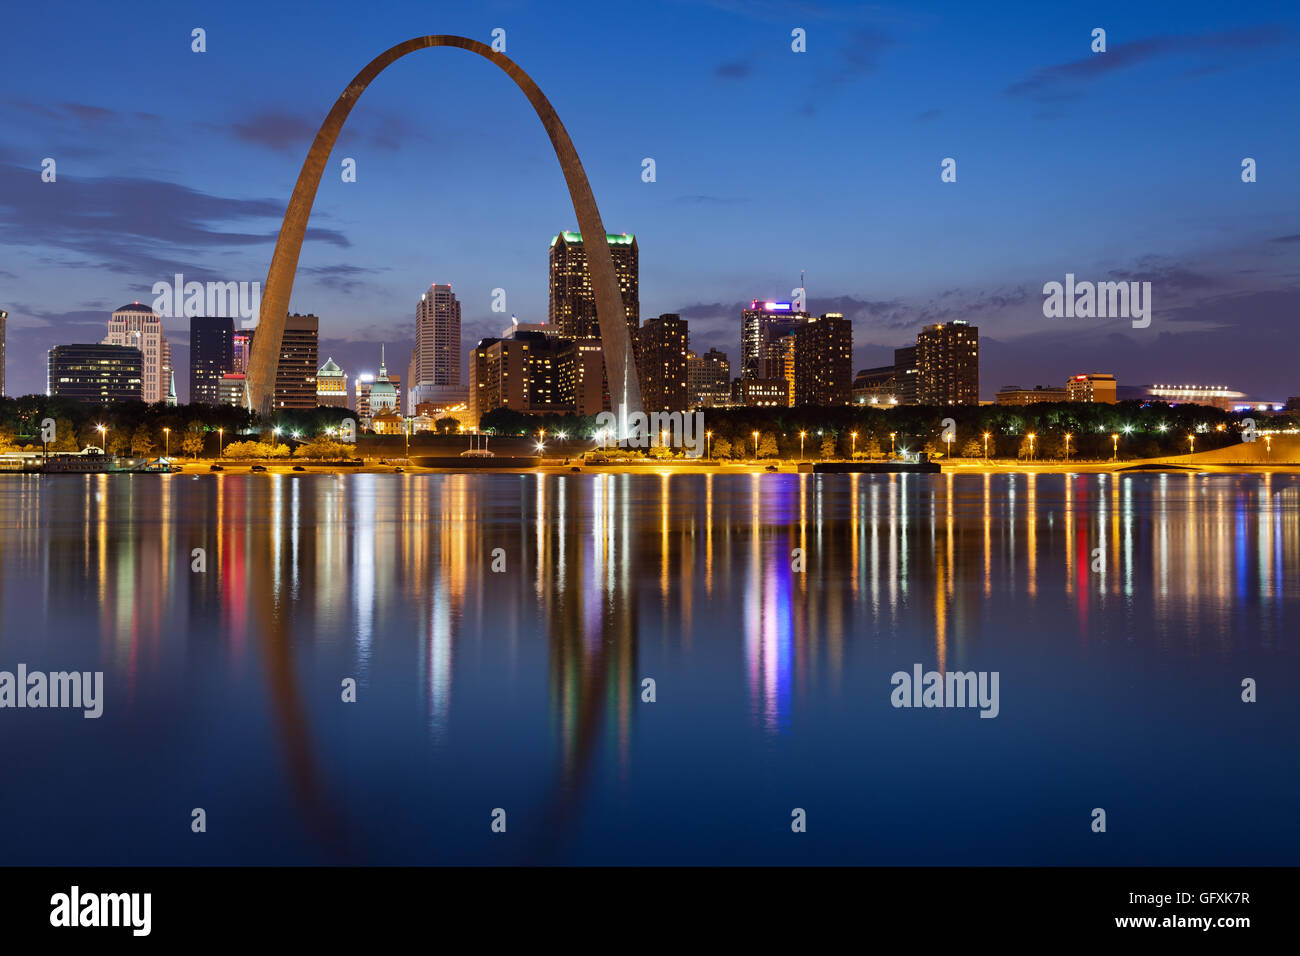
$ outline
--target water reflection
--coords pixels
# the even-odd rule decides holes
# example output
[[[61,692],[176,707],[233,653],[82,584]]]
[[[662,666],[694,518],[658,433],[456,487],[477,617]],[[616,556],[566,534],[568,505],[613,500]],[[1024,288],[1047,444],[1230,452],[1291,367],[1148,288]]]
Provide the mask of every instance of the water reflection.
[[[535,794],[548,836],[528,851],[538,860],[557,853],[607,763],[626,782],[635,757],[645,641],[654,641],[661,687],[703,665],[742,676],[750,730],[769,741],[797,733],[806,714],[864,684],[864,660],[927,660],[940,670],[965,666],[981,642],[996,642],[1030,609],[1055,615],[1043,642],[1072,638],[1082,654],[1102,640],[1149,641],[1165,653],[1226,654],[1236,641],[1274,648],[1284,634],[1283,600],[1296,598],[1300,514],[1293,476],[1115,475],[844,476],[498,475],[405,476],[5,476],[0,485],[0,586],[21,579],[27,610],[14,612],[12,587],[3,589],[6,619],[39,638],[51,627],[51,608],[78,614],[97,640],[102,661],[125,681],[129,707],[166,681],[166,645],[193,640],[165,630],[167,620],[216,621],[219,646],[190,648],[218,682],[260,673],[288,787],[318,842],[342,854],[358,851],[326,763],[336,764],[339,742],[318,733],[325,697],[303,683],[331,648],[346,649],[349,675],[367,693],[399,699],[407,692],[400,661],[412,676],[430,760],[475,727],[457,720],[490,693],[511,694],[544,680],[553,753]],[[505,687],[486,688],[480,672],[485,656],[507,663]],[[545,671],[525,667],[536,638],[544,642]],[[207,572],[194,572],[195,548],[206,551]],[[642,634],[652,614],[661,626]]]

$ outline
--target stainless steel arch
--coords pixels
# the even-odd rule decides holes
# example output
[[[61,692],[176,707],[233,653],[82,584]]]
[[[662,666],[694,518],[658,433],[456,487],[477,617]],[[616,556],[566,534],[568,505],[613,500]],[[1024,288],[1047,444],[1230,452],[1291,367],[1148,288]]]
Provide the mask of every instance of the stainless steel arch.
[[[511,60],[478,41],[458,36],[439,35],[414,38],[395,46],[371,61],[349,84],[326,117],[306,157],[284,217],[263,290],[257,332],[254,338],[247,386],[248,406],[264,416],[271,415],[276,371],[290,298],[306,227],[326,162],[349,113],[370,82],[392,63],[411,52],[428,47],[449,46],[464,49],[488,59],[510,76],[530,101],[549,136],[565,177],[583,240],[594,289],[611,403],[619,414],[620,433],[626,433],[626,416],[641,411],[641,394],[625,312],[603,224],[580,159],[554,109],[531,78]]]

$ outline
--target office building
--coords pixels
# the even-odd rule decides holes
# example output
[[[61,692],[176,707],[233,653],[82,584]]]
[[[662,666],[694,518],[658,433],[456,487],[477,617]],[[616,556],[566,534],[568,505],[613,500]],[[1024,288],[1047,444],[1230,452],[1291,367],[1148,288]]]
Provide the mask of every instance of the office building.
[[[310,409],[316,407],[316,373],[319,366],[318,351],[319,318],[310,314],[302,315],[294,313],[288,316],[284,330],[278,362],[274,394],[274,409]]]
[[[318,371],[316,377],[316,406],[339,407],[348,408],[347,374],[330,357]]]
[[[167,341],[161,317],[150,308],[136,302],[122,307],[111,314],[108,325],[108,333],[101,344],[134,347],[143,354],[142,388],[143,400],[148,403],[164,402],[167,397],[172,370],[170,346]]]
[[[415,343],[408,366],[407,383],[408,403],[416,403],[437,394],[439,389],[461,389],[461,306],[453,292],[451,285],[434,283],[421,296],[417,306]]]
[[[918,403],[919,395],[919,370],[917,362],[917,347],[916,345],[895,349],[894,373],[898,404],[907,405],[914,405]]]
[[[852,363],[852,322],[839,313],[826,313],[797,327],[789,338],[793,344],[793,405],[830,406],[851,404],[853,380]]]
[[[917,336],[916,359],[918,371],[918,389],[917,400],[920,405],[979,405],[979,377],[978,328],[962,320],[955,320],[944,324],[928,326]]]
[[[221,378],[234,369],[234,319],[229,317],[216,317],[194,316],[190,318],[190,388],[189,399],[191,403],[219,404]]]
[[[859,370],[855,376],[852,387],[852,399],[854,404],[873,405],[899,405],[898,392],[896,381],[895,369],[893,365]]]
[[[549,253],[549,275],[548,324],[556,326],[562,337],[572,339],[590,338],[601,339],[594,292],[581,233],[566,231],[557,235],[551,242]],[[634,349],[638,348],[639,304],[639,253],[635,236],[624,233],[606,235],[624,305],[627,325]]]
[[[688,406],[688,323],[677,314],[662,314],[657,318],[647,319],[640,329],[640,371],[643,409],[646,413],[657,411],[685,411]]]
[[[741,379],[773,379],[787,377],[786,361],[788,357],[780,341],[809,320],[810,314],[795,309],[793,303],[759,300],[753,300],[750,307],[742,310],[741,347]]]
[[[1114,374],[1085,373],[1072,376],[1067,380],[1065,387],[1068,402],[1089,402],[1113,404],[1117,403],[1117,383]]]
[[[224,405],[245,406],[247,401],[246,389],[247,381],[247,376],[245,372],[232,372],[222,376],[218,386],[218,403]]]
[[[87,405],[99,405],[116,402],[143,400],[144,355],[135,346],[98,344],[56,345],[49,350],[47,392],[49,396],[69,398]]]
[[[718,407],[719,403],[730,404],[731,386],[731,370],[728,355],[714,348],[699,356],[693,351],[687,352],[687,389],[688,407]]]
[[[733,381],[734,404],[742,406],[757,407],[777,407],[790,405],[789,384],[785,378],[771,379],[741,379]]]
[[[1040,403],[1047,403],[1064,402],[1070,400],[1066,388],[1037,385],[1032,388],[1024,388],[1014,385],[1008,385],[999,390],[994,397],[997,405],[1026,405]]]

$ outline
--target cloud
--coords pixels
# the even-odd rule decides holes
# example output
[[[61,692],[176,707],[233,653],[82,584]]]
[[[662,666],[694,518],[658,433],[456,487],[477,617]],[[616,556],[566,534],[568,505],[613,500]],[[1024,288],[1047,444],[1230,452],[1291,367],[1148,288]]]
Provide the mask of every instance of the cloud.
[[[743,60],[725,62],[717,66],[713,72],[714,77],[720,79],[742,79],[750,75],[752,71],[752,66],[751,62]]]
[[[1115,43],[1113,36],[1108,37],[1107,53],[1091,54],[1084,58],[1041,68],[1007,87],[1005,92],[1012,96],[1043,93],[1071,83],[1083,83],[1100,78],[1110,73],[1169,56],[1192,54],[1211,55],[1255,50],[1281,42],[1290,35],[1286,28],[1275,26],[1260,26],[1230,31],[1215,31],[1194,35],[1159,35],[1136,41]]]
[[[248,121],[232,123],[231,129],[238,141],[266,147],[275,151],[304,151],[314,139],[318,129],[301,116],[283,112],[263,112],[251,117]]]

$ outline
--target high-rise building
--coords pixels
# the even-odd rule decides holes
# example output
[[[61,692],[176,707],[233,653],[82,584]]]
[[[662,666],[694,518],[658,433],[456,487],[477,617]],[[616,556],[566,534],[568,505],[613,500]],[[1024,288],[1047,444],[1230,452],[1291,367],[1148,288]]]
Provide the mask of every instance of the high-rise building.
[[[136,302],[122,307],[111,314],[108,325],[108,333],[101,344],[134,347],[142,353],[143,367],[142,389],[143,401],[150,403],[166,401],[172,369],[170,346],[167,341],[161,317],[149,307]]]
[[[560,341],[561,401],[577,415],[595,415],[610,408],[610,401],[604,373],[604,354],[601,340],[593,338]]]
[[[688,408],[713,407],[729,404],[731,387],[731,374],[730,363],[726,354],[714,348],[700,356],[691,350],[687,354],[687,384]]]
[[[190,403],[219,404],[221,378],[234,369],[234,319],[229,317],[216,317],[194,316],[190,318]]]
[[[415,344],[408,369],[408,390],[427,385],[460,387],[461,381],[461,307],[449,284],[442,285],[434,283],[421,296],[417,306]]]
[[[1072,375],[1067,381],[1065,387],[1068,402],[1088,402],[1114,404],[1117,402],[1117,382],[1114,374],[1092,373]]]
[[[355,400],[353,408],[363,426],[368,424],[370,416],[370,392],[375,380],[374,373],[359,373],[354,381]]]
[[[656,318],[647,319],[640,329],[640,377],[644,412],[663,411],[685,411],[688,406],[688,369],[687,360],[689,335],[688,323],[677,314],[663,314]]]
[[[549,253],[549,284],[548,323],[557,326],[562,337],[573,339],[601,337],[593,287],[584,244],[580,232],[564,231],[552,240]],[[639,310],[639,254],[635,236],[624,233],[619,235],[607,234],[607,240],[623,300],[629,333],[635,350],[638,342]]]
[[[919,371],[918,402],[923,405],[979,405],[979,375],[978,328],[962,320],[954,320],[945,324],[928,326],[917,336],[917,367]]]
[[[348,407],[347,375],[330,357],[318,371],[316,377],[316,406],[337,407]]]
[[[55,346],[49,350],[47,394],[54,397],[66,397],[85,404],[99,405],[113,402],[142,400],[144,357],[140,349],[129,345],[76,344]]]
[[[0,397],[5,396],[6,333],[8,312],[4,310],[0,309]]]
[[[791,302],[753,300],[750,307],[742,310],[741,349],[741,379],[774,379],[787,377],[786,363],[788,356],[780,340],[789,335],[809,320],[809,313],[797,310]]]
[[[852,359],[852,322],[839,313],[827,313],[798,327],[791,336],[794,344],[794,395],[793,404],[821,406],[847,405],[851,403],[853,384]]]
[[[316,407],[316,372],[318,368],[318,350],[319,318],[313,314],[290,314],[287,319],[281,344],[274,394],[274,408],[279,409],[310,409]]]
[[[232,338],[232,363],[230,371],[233,373],[246,374],[248,370],[252,340],[255,332],[255,328],[243,328],[234,330]]]
[[[221,378],[218,388],[218,404],[241,406],[245,405],[247,398],[246,394],[247,376],[245,372],[230,372]]]
[[[898,404],[913,405],[918,404],[919,390],[919,370],[917,360],[917,347],[914,345],[895,349],[894,373]]]

